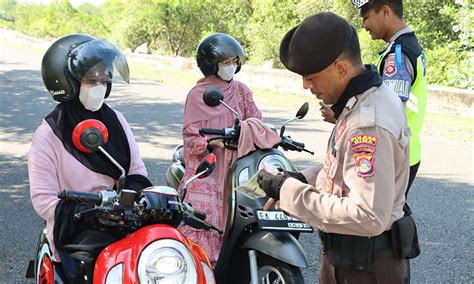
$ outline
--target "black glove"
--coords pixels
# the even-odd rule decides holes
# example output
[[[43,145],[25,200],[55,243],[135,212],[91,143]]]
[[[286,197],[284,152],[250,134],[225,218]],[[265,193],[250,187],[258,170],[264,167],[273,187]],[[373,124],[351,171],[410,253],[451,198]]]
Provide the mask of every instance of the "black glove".
[[[257,181],[259,185],[265,192],[268,196],[273,198],[279,200],[281,186],[288,176],[283,175],[279,174],[280,175],[274,175],[264,170],[262,170],[258,172],[257,177]]]
[[[303,183],[307,184],[308,182],[305,177],[301,172],[287,171],[283,171],[283,175],[287,177],[287,178],[289,177],[294,178],[302,182]]]

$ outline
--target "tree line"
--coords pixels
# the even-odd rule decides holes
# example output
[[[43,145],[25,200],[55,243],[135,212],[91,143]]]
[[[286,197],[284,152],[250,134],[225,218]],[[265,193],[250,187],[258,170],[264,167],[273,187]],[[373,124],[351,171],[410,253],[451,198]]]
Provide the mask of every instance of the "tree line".
[[[28,3],[20,3],[15,0],[0,0],[0,27],[8,27],[36,37],[56,38],[66,34],[78,32],[109,39],[123,48],[129,47],[133,50],[145,42],[152,53],[175,56],[193,57],[197,45],[203,37],[214,32],[228,33],[236,38],[245,48],[247,55],[246,61],[250,64],[258,65],[270,60],[274,61],[277,68],[282,68],[279,59],[279,45],[283,35],[309,15],[323,11],[331,11],[342,16],[357,28],[362,50],[364,62],[376,62],[379,51],[383,49],[384,41],[372,41],[370,36],[361,26],[361,19],[356,8],[347,0],[166,0],[106,0],[99,8],[92,4],[84,3],[76,8],[67,0],[54,0],[48,5]],[[409,26],[415,31],[427,55],[429,83],[439,85],[473,89],[474,43],[474,10],[472,0],[404,0],[404,17]]]

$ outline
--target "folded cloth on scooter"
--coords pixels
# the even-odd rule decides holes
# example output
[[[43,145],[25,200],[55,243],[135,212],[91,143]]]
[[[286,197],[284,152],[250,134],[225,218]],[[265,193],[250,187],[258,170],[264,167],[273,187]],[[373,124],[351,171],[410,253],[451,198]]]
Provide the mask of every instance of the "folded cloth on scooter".
[[[225,151],[224,173],[229,173],[235,160],[248,154],[248,153],[257,149],[256,147],[263,149],[270,149],[281,141],[281,139],[276,132],[265,126],[261,120],[256,118],[249,118],[240,122],[240,133],[237,151]],[[225,186],[224,189],[224,201],[226,201],[229,194],[229,187]],[[223,184],[229,184],[229,180],[230,174],[225,174]],[[224,202],[223,207],[223,212],[227,212],[227,202]],[[223,220],[226,220],[227,216],[225,214]]]
[[[282,141],[276,132],[266,126],[260,119],[254,118],[249,118],[240,122],[240,134],[237,152],[237,158],[244,156],[258,148],[263,149],[267,149],[271,148]]]

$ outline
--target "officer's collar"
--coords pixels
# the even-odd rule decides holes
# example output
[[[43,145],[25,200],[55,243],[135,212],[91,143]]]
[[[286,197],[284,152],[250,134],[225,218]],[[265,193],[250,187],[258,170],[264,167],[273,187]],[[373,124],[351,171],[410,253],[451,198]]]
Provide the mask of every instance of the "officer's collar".
[[[333,110],[336,119],[338,118],[346,106],[352,109],[357,102],[357,98],[355,96],[360,94],[375,86],[378,87],[383,83],[374,65],[365,65],[366,69],[360,74],[352,79],[346,87],[342,95],[339,99],[338,102],[331,106],[332,111]],[[355,99],[351,99],[354,97]]]
[[[386,51],[391,48],[393,44],[394,44],[396,39],[402,35],[412,33],[413,31],[410,27],[406,26],[394,34],[390,39],[385,45],[383,50],[379,51],[378,54],[381,55]]]

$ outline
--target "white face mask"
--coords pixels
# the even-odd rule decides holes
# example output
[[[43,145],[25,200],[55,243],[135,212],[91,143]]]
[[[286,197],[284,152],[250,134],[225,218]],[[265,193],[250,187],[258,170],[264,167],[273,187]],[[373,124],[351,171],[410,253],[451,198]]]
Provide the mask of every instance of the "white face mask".
[[[83,85],[82,86],[81,84],[79,97],[80,101],[86,109],[94,112],[100,109],[105,99],[105,95],[107,90],[107,87],[101,84],[96,86],[91,87]]]
[[[233,77],[237,68],[237,64],[231,64],[223,67],[219,67],[218,70],[217,75],[223,80],[228,81],[232,80]]]

